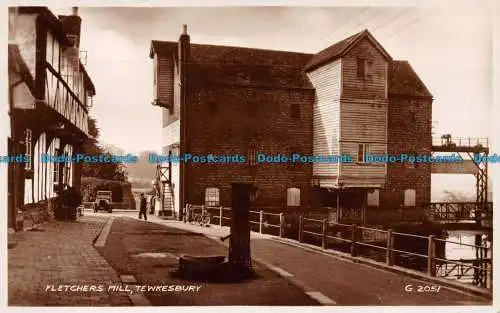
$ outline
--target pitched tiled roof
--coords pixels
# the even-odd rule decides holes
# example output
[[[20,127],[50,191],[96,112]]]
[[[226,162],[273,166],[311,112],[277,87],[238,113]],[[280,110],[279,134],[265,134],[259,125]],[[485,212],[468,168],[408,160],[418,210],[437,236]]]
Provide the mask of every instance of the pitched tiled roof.
[[[341,41],[316,54],[312,54],[238,47],[197,44],[191,44],[190,62],[187,70],[193,73],[190,78],[195,83],[208,85],[212,84],[247,85],[280,88],[313,88],[305,73],[306,70],[319,66],[325,62],[341,56],[351,44],[364,35],[372,36],[365,30]],[[380,47],[389,59],[389,94],[396,95],[433,97],[407,61],[393,61],[384,50]],[[150,53],[151,59],[155,53],[172,55],[177,54],[178,42],[152,41]]]
[[[380,44],[379,45],[367,29],[362,31],[344,39],[317,53],[313,56],[306,66],[305,69],[309,71],[329,61],[342,57],[343,54],[346,53],[353,43],[365,36],[367,36],[373,40],[381,53],[385,55],[388,59],[392,58],[389,55]]]
[[[364,33],[360,32],[353,35],[332,45],[329,47],[315,54],[311,59],[306,66],[307,69],[311,69],[329,60],[334,59],[340,55],[347,47],[359,37]]]
[[[388,91],[390,95],[412,96],[427,97],[432,97],[432,95],[407,61],[399,61],[395,60],[389,63],[389,70],[388,77],[389,89]]]
[[[303,68],[313,55],[310,54],[282,51],[225,46],[198,44],[191,44],[190,59],[188,66],[188,71],[192,71],[194,75],[189,75],[191,82],[198,84],[212,84],[247,85],[274,88],[312,88]],[[160,54],[167,53],[176,53],[177,42],[168,42],[152,41],[150,57],[156,52]]]
[[[198,45],[194,44],[191,49],[192,69],[197,71],[196,80],[200,83],[233,84],[244,85],[256,85],[264,87],[291,88],[313,88],[304,72],[303,68],[311,57],[310,54],[280,51],[209,45]]]
[[[154,40],[151,42],[150,57],[151,58],[153,58],[155,52],[161,55],[173,52],[176,52],[178,43],[177,42],[161,41]]]

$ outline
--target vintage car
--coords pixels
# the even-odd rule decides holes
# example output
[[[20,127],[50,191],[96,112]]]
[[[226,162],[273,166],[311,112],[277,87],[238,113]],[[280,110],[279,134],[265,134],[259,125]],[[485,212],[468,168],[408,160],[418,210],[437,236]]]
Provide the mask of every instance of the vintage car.
[[[97,191],[96,198],[94,202],[94,212],[103,211],[107,211],[108,213],[112,213],[112,192],[110,191]]]

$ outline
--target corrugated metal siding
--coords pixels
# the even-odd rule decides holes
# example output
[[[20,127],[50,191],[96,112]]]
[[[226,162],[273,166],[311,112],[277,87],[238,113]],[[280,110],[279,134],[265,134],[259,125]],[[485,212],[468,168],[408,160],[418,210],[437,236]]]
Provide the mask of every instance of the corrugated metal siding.
[[[339,107],[341,79],[341,61],[337,60],[308,73],[308,77],[316,90],[316,96],[313,111],[313,155],[339,155],[339,149],[338,143],[339,133]],[[338,164],[313,163],[313,175],[328,176],[338,177]]]

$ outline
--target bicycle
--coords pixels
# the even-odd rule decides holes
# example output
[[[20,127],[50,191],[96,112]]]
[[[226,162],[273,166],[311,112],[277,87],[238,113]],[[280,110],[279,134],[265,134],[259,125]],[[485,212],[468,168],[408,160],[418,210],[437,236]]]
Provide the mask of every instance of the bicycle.
[[[197,223],[201,226],[205,226],[210,224],[211,216],[212,215],[205,210],[204,210],[200,213],[202,214],[194,214],[193,218],[195,223]]]

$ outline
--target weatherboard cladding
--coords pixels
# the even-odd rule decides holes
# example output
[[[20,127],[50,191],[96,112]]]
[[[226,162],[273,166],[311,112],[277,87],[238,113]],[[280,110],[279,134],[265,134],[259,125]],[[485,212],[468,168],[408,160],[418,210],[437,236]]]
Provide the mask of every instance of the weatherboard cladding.
[[[315,88],[315,99],[313,113],[313,124],[314,134],[313,155],[339,155],[339,133],[340,125],[339,118],[341,86],[341,60],[339,59],[307,73],[308,76]],[[334,163],[313,163],[313,176],[338,176],[338,164]]]

